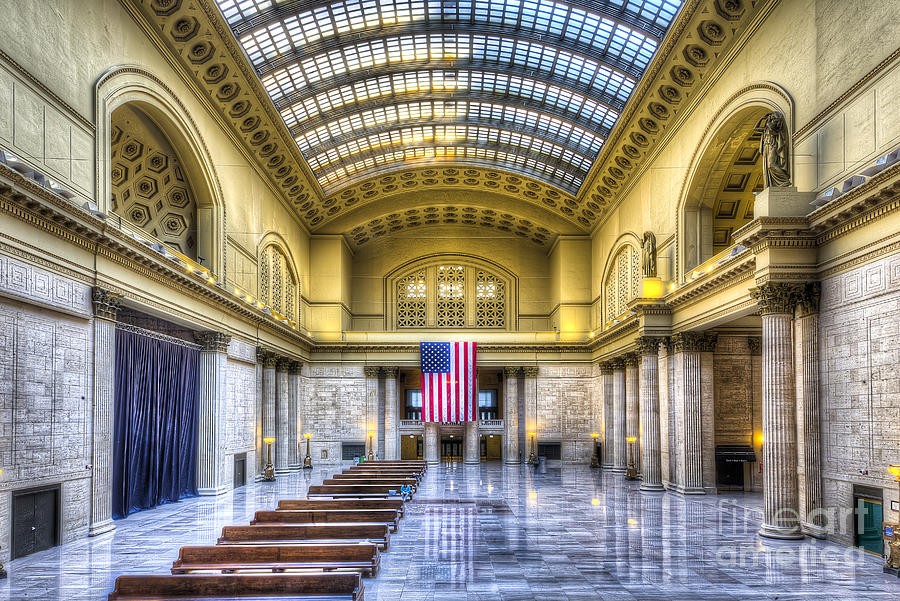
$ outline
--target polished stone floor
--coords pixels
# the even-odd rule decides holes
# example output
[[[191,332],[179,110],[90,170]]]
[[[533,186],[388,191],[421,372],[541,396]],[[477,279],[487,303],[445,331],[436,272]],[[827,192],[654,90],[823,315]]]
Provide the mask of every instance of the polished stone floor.
[[[881,575],[882,560],[845,547],[819,541],[775,543],[757,538],[760,496],[739,494],[687,498],[673,494],[641,495],[636,484],[580,465],[538,471],[524,466],[505,467],[498,464],[467,466],[451,464],[429,470],[383,560],[378,578],[365,580],[367,601],[441,601],[500,600],[504,601],[683,600],[900,600],[900,580]],[[86,538],[9,563],[10,579],[0,581],[0,599],[64,601],[105,600],[117,575],[125,573],[167,573],[180,545],[213,543],[223,525],[247,523],[255,510],[274,507],[278,498],[302,497],[309,483],[318,483],[337,469],[321,469],[280,477],[275,484],[256,483],[217,498],[196,498],[142,512],[120,521],[115,532],[92,539]]]

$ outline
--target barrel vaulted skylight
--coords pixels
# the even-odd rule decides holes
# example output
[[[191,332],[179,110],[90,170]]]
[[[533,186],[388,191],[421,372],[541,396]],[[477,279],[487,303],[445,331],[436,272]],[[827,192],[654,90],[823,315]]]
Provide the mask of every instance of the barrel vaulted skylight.
[[[370,175],[440,161],[491,167],[529,175],[573,194],[577,191],[681,5],[681,0],[582,0],[578,2],[538,0],[216,0],[224,16],[326,194]]]

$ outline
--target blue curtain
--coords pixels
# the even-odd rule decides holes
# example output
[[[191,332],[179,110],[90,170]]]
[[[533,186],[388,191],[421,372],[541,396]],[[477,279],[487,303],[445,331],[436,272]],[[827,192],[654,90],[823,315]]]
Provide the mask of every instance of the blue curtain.
[[[116,330],[113,490],[113,517],[120,518],[137,511],[197,494],[196,480],[198,439],[199,404],[197,390],[199,354],[197,350],[120,329]]]

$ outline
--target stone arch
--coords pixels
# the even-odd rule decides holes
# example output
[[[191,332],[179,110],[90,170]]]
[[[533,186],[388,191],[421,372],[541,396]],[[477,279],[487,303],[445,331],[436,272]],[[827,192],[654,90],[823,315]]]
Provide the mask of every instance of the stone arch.
[[[774,84],[763,82],[749,85],[735,93],[717,112],[706,128],[703,137],[694,152],[683,182],[678,211],[676,279],[682,280],[691,270],[731,246],[733,232],[754,218],[753,198],[761,189],[762,164],[758,154],[760,119],[776,110],[784,115],[788,133],[792,135],[794,124],[792,99],[784,90]]]
[[[146,131],[157,130],[176,157],[182,177],[188,188],[188,201],[196,204],[196,258],[223,281],[225,277],[225,211],[221,187],[208,149],[194,121],[186,108],[171,89],[152,73],[135,66],[122,66],[110,70],[100,77],[95,86],[97,133],[96,155],[99,210],[112,213],[115,184],[113,154],[114,138],[117,134],[114,124],[114,113],[120,109],[126,110],[131,116],[142,120]],[[185,203],[176,200],[176,205]],[[157,236],[165,240],[166,235]]]
[[[601,306],[599,320],[601,327],[606,328],[618,317],[622,314],[625,303],[641,294],[641,239],[633,232],[624,232],[616,241],[607,257],[601,281]]]

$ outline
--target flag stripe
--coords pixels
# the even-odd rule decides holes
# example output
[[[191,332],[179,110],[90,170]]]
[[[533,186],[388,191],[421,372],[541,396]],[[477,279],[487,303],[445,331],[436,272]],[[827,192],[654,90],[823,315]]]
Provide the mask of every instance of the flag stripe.
[[[422,342],[421,349],[422,420],[426,422],[463,422],[477,420],[477,395],[476,342],[430,343]]]

